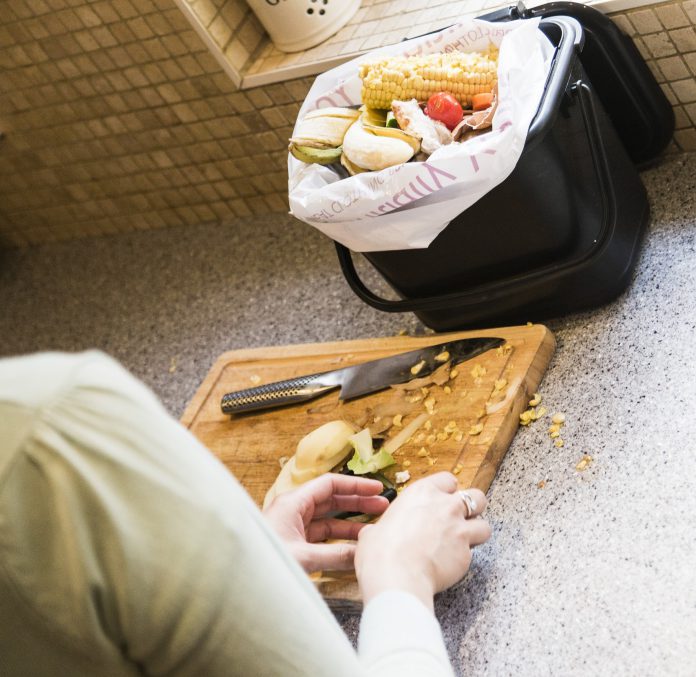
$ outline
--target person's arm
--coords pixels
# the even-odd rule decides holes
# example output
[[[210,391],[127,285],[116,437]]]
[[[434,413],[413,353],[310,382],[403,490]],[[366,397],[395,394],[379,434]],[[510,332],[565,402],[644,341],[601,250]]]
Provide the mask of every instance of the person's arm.
[[[362,660],[372,674],[382,677],[404,674],[433,677],[452,673],[440,629],[433,613],[433,596],[460,580],[468,569],[471,559],[471,547],[486,541],[490,535],[490,525],[479,517],[487,503],[483,493],[475,489],[468,490],[476,508],[470,513],[459,495],[456,477],[450,473],[439,473],[414,483],[402,492],[376,524],[370,525],[359,533],[355,564],[361,591],[366,606],[361,623],[359,650]]]
[[[93,674],[223,675],[354,676],[364,673],[355,652],[308,577],[269,528],[257,508],[228,471],[160,406],[153,394],[109,358],[94,353],[78,356],[54,356],[58,362],[70,361],[65,382],[36,408],[32,425],[26,425],[18,451],[5,465],[0,480],[0,588],[12,595],[22,618],[2,619],[0,634],[4,666],[18,666],[16,674],[29,674],[40,652],[53,652],[53,665],[92,654]],[[38,373],[27,364],[21,401],[11,406],[26,410],[52,379],[51,360],[44,360]],[[42,641],[32,654],[16,655],[13,635],[21,636],[25,628]],[[9,427],[6,401],[0,428]]]
[[[363,618],[359,660],[315,588],[236,481],[213,456],[165,412],[152,393],[105,356],[94,353],[78,356],[42,356],[40,368],[14,362],[14,386],[6,388],[4,411],[25,412],[19,430],[0,415],[0,431],[13,435],[20,451],[8,462],[0,457],[0,546],[4,568],[0,569],[0,589],[10,591],[24,622],[45,640],[41,650],[89,655],[100,664],[102,674],[139,674],[272,675],[451,675],[439,627],[427,606],[415,599],[405,583],[398,594],[376,583],[368,598]],[[9,648],[2,659],[22,661],[11,635],[18,632],[16,623],[0,623],[0,646]],[[59,372],[68,374],[60,389],[38,403],[31,426],[27,414],[33,400],[39,401],[45,381]],[[411,502],[406,491],[386,514],[399,515]],[[427,672],[413,657],[414,649],[422,657],[431,654]],[[62,369],[51,370],[52,360],[62,363]],[[9,402],[14,389],[23,395]]]
[[[439,625],[432,613],[432,590],[426,590],[424,600],[414,594],[420,592],[403,573],[404,567],[419,566],[423,559],[414,561],[413,553],[429,552],[428,545],[418,546],[422,540],[438,541],[439,532],[434,539],[420,529],[404,532],[404,538],[415,538],[413,545],[404,552],[402,539],[396,530],[399,556],[407,555],[403,562],[386,559],[387,568],[380,562],[373,572],[366,570],[361,572],[361,586],[368,596],[361,621],[359,641],[359,654],[367,675],[378,677],[439,677],[451,674],[450,664]],[[267,521],[307,572],[329,569],[353,569],[356,546],[351,542],[323,543],[328,538],[354,540],[370,525],[337,519],[326,516],[336,512],[353,511],[380,515],[388,506],[387,500],[376,495],[384,487],[380,481],[337,474],[327,474],[310,481],[295,490],[277,496],[264,511]],[[399,500],[395,514],[408,516],[419,493],[410,491]],[[454,515],[444,515],[436,504],[435,515],[446,520],[442,525],[448,529],[451,517],[460,522],[462,518],[460,505],[455,505]],[[362,559],[383,560],[379,547]],[[394,541],[387,536],[385,540],[387,544]],[[420,520],[419,525],[425,525],[426,520]]]

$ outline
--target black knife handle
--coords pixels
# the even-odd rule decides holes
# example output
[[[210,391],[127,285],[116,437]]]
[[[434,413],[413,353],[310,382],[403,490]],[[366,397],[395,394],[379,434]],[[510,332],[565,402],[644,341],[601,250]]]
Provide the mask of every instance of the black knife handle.
[[[344,513],[339,513],[334,516],[334,519],[350,519],[354,518],[359,517],[367,519],[371,519],[374,515],[367,515],[363,513],[357,512],[342,512]],[[379,495],[383,497],[387,498],[390,503],[397,497],[397,493],[396,489],[389,487],[391,488],[385,488]]]
[[[224,414],[234,414],[281,406],[304,401],[312,399],[339,386],[339,385],[322,382],[322,374],[314,374],[272,383],[229,393],[222,396],[221,407]]]

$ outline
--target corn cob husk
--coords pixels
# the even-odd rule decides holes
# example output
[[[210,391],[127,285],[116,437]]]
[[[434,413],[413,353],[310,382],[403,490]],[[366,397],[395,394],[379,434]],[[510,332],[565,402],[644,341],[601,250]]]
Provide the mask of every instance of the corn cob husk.
[[[497,81],[498,49],[492,48],[487,52],[452,52],[410,57],[389,57],[373,62],[361,65],[359,73],[363,83],[362,90],[362,102],[370,108],[389,109],[394,100],[403,101],[413,99],[424,102],[433,94],[444,91],[452,94],[465,109],[471,108],[471,101],[474,94],[492,91]]]

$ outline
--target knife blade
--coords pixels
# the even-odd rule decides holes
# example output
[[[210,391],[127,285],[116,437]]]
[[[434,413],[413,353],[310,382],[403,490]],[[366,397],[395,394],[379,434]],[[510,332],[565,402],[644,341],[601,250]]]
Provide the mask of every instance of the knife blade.
[[[313,399],[336,388],[341,387],[339,399],[348,400],[417,378],[427,376],[447,361],[437,357],[447,352],[452,365],[464,362],[504,343],[504,339],[493,337],[481,337],[455,340],[406,352],[391,356],[339,369],[302,376],[225,394],[221,401],[221,408],[224,414],[242,413],[292,404]],[[415,374],[411,371],[414,365],[421,365]]]

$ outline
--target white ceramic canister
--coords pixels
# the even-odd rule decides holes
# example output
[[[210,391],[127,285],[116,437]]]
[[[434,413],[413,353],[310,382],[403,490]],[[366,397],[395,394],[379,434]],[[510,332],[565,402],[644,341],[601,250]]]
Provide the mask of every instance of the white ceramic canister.
[[[322,42],[338,31],[354,16],[361,4],[361,0],[246,0],[268,33],[275,46],[280,50],[286,52],[294,52],[308,49]]]

